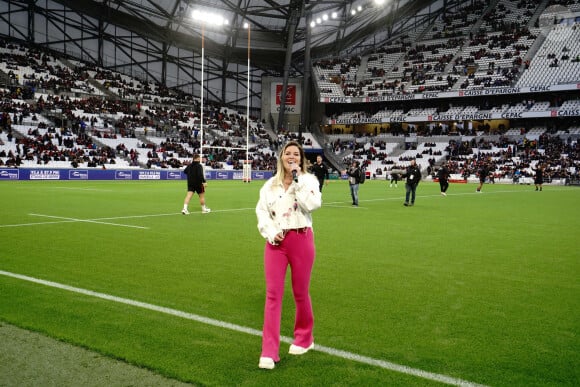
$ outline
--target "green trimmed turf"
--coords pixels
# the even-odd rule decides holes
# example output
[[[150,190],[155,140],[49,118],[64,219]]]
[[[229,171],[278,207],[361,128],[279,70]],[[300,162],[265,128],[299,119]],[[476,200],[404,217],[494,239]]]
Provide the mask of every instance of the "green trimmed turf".
[[[360,187],[360,208],[351,208],[347,182],[333,181],[323,190],[323,207],[314,214],[317,255],[311,288],[316,318],[315,337],[319,345],[477,383],[492,385],[580,385],[580,281],[579,244],[580,216],[580,189],[547,185],[541,193],[529,186],[485,185],[483,194],[475,194],[475,185],[451,185],[447,197],[440,197],[437,184],[421,182],[415,207],[403,207],[404,185],[392,189],[383,181],[370,181]],[[0,182],[0,199],[3,204],[0,220],[0,270],[179,310],[258,330],[261,326],[264,295],[262,264],[263,241],[256,228],[255,205],[262,182],[210,181],[206,198],[212,214],[199,215],[196,196],[191,200],[189,217],[179,214],[185,192],[185,182]],[[315,351],[299,358],[286,355],[288,344],[282,343],[280,364],[271,372],[257,369],[261,338],[242,333],[0,275],[0,320],[43,333],[148,368],[177,379],[204,385],[436,385],[431,381]],[[291,337],[294,311],[289,287],[284,304],[282,334]]]

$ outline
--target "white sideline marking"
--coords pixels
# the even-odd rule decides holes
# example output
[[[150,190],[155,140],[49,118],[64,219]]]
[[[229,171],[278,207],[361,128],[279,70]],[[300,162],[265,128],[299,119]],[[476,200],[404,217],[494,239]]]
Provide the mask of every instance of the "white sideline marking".
[[[229,329],[235,331],[261,337],[263,333],[258,330],[210,318],[169,308],[89,290],[70,286],[10,272],[0,270],[0,274],[9,277],[68,291],[149,310],[174,316],[221,328]],[[449,376],[430,372],[386,361],[360,355],[354,353],[323,346],[316,344],[314,350],[337,357],[362,363],[405,374],[456,386],[485,387],[485,385],[478,384]],[[281,335],[281,341],[290,344],[294,341],[292,338]]]
[[[24,223],[16,224],[12,224],[0,225],[0,228],[15,227],[20,227],[33,226],[51,224],[52,224],[73,223],[78,221],[68,220],[70,221],[62,221],[42,222]]]
[[[480,193],[474,191],[470,192],[448,193],[447,192],[447,196],[459,196],[472,195],[477,196],[485,194],[486,196],[496,194],[511,193],[532,192],[536,192],[532,190],[525,191],[515,190],[489,191],[485,191],[485,190]],[[382,197],[370,199],[359,199],[359,203],[369,202],[392,201],[399,201],[404,202],[405,197],[405,193],[404,188],[400,196],[392,197]],[[323,202],[323,206],[330,207],[340,207],[338,205],[348,203],[345,201],[337,201],[333,202],[329,202],[327,203]],[[435,194],[423,195],[416,194],[416,199],[423,198],[434,198],[443,196],[439,193]],[[551,189],[550,192],[557,191],[563,191],[556,189]]]
[[[131,225],[127,225],[103,222],[103,220],[115,220],[124,219],[147,218],[152,217],[173,216],[177,215],[182,216],[181,212],[177,212],[173,213],[156,214],[140,215],[134,215],[88,219],[82,219],[53,216],[38,214],[27,214],[31,216],[53,217],[51,218],[62,219],[58,221],[11,224],[0,225],[0,228],[15,227],[21,227],[41,225],[81,222],[107,224],[116,226],[129,227],[143,229],[149,229],[148,227],[144,227]],[[250,208],[229,209],[217,210],[212,210],[212,213],[245,211],[250,210],[255,210],[255,208]],[[201,212],[192,211],[192,214],[201,214]]]
[[[148,229],[148,227],[138,226],[132,225],[120,224],[108,222],[103,222],[95,220],[83,219],[72,218],[56,216],[39,214],[35,214],[31,213],[30,216],[34,216],[52,218],[59,219],[63,220],[67,222],[81,222],[92,223],[122,227],[134,228],[143,229]]]

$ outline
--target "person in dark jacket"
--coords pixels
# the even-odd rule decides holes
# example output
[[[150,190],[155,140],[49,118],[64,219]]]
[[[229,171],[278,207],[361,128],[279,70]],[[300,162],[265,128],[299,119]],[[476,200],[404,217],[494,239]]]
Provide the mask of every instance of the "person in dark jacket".
[[[355,160],[352,164],[350,168],[343,173],[348,174],[349,185],[352,201],[352,206],[358,207],[359,201],[358,195],[359,187],[359,182],[362,174],[364,173],[360,167],[360,163]]]
[[[543,181],[543,173],[544,169],[542,165],[538,163],[538,167],[536,169],[532,168],[532,169],[535,173],[534,183],[535,185],[535,191],[542,191]]]
[[[416,189],[421,179],[421,173],[419,168],[416,163],[416,159],[412,159],[404,174],[401,176],[406,177],[406,182],[405,186],[406,190],[406,195],[405,199],[404,206],[413,206],[415,201],[416,193]]]
[[[390,174],[390,183],[389,187],[393,187],[393,183],[396,189],[398,186],[399,174],[393,171]],[[387,176],[389,176],[388,174]]]
[[[439,181],[440,187],[440,191],[442,196],[446,196],[446,192],[449,186],[449,181],[448,183],[449,175],[449,171],[446,164],[447,163],[443,163],[440,169],[438,170],[437,177]]]
[[[203,167],[200,162],[200,155],[195,154],[192,161],[183,171],[187,176],[187,184],[188,190],[184,201],[184,205],[182,211],[183,215],[189,215],[188,205],[195,191],[198,195],[202,213],[208,213],[212,210],[206,207],[205,200],[205,192],[206,182],[204,174]]]
[[[316,163],[313,164],[311,168],[311,172],[315,175],[319,182],[319,191],[322,192],[323,185],[325,185],[325,180],[329,180],[328,179],[329,177],[328,169],[324,166],[322,159],[323,160],[321,155],[318,155],[316,159]],[[326,185],[329,183],[326,181]]]
[[[479,179],[479,184],[476,190],[477,193],[481,193],[482,188],[489,174],[489,169],[488,167],[484,162],[479,169],[478,171]]]

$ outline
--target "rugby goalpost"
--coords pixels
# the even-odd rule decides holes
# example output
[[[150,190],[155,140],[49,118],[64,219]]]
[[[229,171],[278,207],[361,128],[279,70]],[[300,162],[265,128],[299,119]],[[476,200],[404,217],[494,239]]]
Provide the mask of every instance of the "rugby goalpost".
[[[246,144],[245,148],[214,146],[204,146],[204,124],[203,120],[204,106],[204,28],[202,23],[202,37],[201,60],[200,105],[200,158],[203,162],[203,149],[225,149],[229,151],[234,150],[245,150],[245,160],[243,161],[242,180],[245,184],[251,182],[251,167],[252,163],[249,159],[249,144],[250,116],[249,112],[250,104],[250,54],[251,50],[250,39],[250,23],[243,25],[248,31],[247,64],[247,70],[246,121]]]

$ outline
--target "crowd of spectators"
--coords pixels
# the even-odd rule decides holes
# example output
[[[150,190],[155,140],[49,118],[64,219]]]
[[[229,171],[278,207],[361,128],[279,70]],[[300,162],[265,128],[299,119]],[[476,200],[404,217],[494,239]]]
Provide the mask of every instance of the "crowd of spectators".
[[[4,165],[19,166],[24,161],[36,160],[37,164],[47,165],[52,161],[67,161],[72,166],[103,166],[115,163],[118,155],[125,159],[129,166],[177,168],[201,150],[199,131],[201,116],[201,107],[198,101],[189,95],[162,86],[136,80],[120,74],[83,64],[71,69],[61,65],[56,59],[35,49],[30,49],[0,41],[0,48],[5,48],[2,58],[10,75],[17,84],[0,91],[0,127],[7,135],[8,142],[18,142],[18,151],[4,151],[6,160],[1,160]],[[235,113],[217,104],[209,102],[204,107],[204,124],[205,129],[204,150],[207,154],[208,166],[218,168],[226,164],[241,168],[240,160],[245,158],[245,152],[227,152],[230,147],[241,147],[242,130],[247,124],[246,117],[239,113]],[[250,149],[258,154],[255,166],[269,166],[272,162],[263,156],[263,144],[269,145],[269,137],[262,124],[250,116],[251,139],[261,146]],[[101,83],[107,90],[114,91],[116,97],[89,94],[81,98],[72,96],[68,91],[80,82],[88,84],[89,80]],[[142,149],[125,149],[122,138],[136,138],[138,133],[143,134]],[[148,134],[167,136],[167,140],[160,146],[146,139]],[[98,145],[104,138],[113,139],[120,142],[116,150],[104,145]],[[24,129],[23,138],[15,138],[14,124],[20,128],[27,126],[29,130]],[[146,163],[140,162],[138,155],[142,152],[148,156]],[[230,137],[238,137],[241,141],[231,142]],[[214,150],[210,147],[223,147]]]
[[[14,141],[11,125],[22,125],[25,117],[32,126],[42,116],[59,122],[53,122],[48,130],[37,132],[45,123],[40,121],[24,139],[19,139],[16,151],[4,152],[12,165],[33,159],[38,164],[46,164],[52,161],[68,161],[75,167],[80,165],[103,166],[117,162],[117,156],[125,159],[133,166],[140,166],[139,155],[144,153],[147,157],[146,167],[178,168],[200,148],[199,128],[201,116],[199,103],[189,95],[154,84],[131,79],[123,75],[84,64],[70,70],[55,58],[36,49],[26,49],[0,42],[0,46],[13,52],[3,54],[9,74],[19,82],[17,86],[2,91],[2,130],[7,132],[8,141]],[[400,45],[378,48],[377,53],[403,55],[400,79],[390,79],[384,68],[371,68],[371,78],[383,78],[357,80],[356,75],[361,62],[361,56],[344,59],[333,59],[316,62],[319,68],[335,70],[346,95],[358,96],[405,92],[407,86],[417,86],[413,91],[447,90],[453,87],[459,77],[465,76],[463,87],[476,86],[488,87],[511,84],[522,65],[522,55],[530,46],[520,43],[521,37],[535,38],[523,23],[505,23],[496,16],[509,11],[500,7],[487,15],[485,21],[494,33],[483,30],[476,34],[451,36],[446,30],[445,41],[411,44],[402,40]],[[245,117],[241,114],[228,112],[221,106],[210,103],[205,106],[203,126],[208,128],[203,147],[208,150],[207,166],[214,168],[230,167],[240,170],[246,155],[242,148]],[[282,133],[278,139],[271,140],[259,124],[252,126],[252,145],[251,151],[253,167],[271,169],[275,167],[274,152],[279,142],[293,138],[293,133]],[[363,145],[354,138],[351,142],[338,140],[331,145],[336,152],[351,149],[355,156],[371,161],[378,160],[388,162],[384,144],[378,141]],[[127,149],[122,142],[123,137],[135,138],[138,131],[156,133],[167,139],[160,144],[143,140],[139,149]],[[88,96],[84,98],[74,98],[64,92],[80,87],[90,93],[95,91],[90,82],[97,82],[119,97]],[[475,72],[468,73],[468,68],[484,58],[488,60],[487,77],[477,76]],[[469,144],[450,144],[450,155],[469,157]],[[457,57],[449,74],[443,77],[454,56],[447,51],[461,46],[468,57]],[[97,146],[100,138],[115,138],[121,142],[117,147]],[[429,135],[444,134],[435,126],[430,126],[429,132],[416,134]],[[416,157],[439,155],[437,151],[430,153],[427,149],[417,153]],[[510,59],[512,67],[496,65],[495,61]],[[530,10],[533,2],[523,1],[518,6]],[[425,82],[434,79],[442,83],[424,87]],[[52,90],[47,94],[34,94],[34,90]],[[23,101],[32,94],[36,98],[34,103]],[[71,135],[67,135],[54,128],[60,126]],[[477,149],[483,149],[487,144],[478,144]],[[358,112],[359,115],[372,116],[367,112]],[[463,135],[475,134],[466,130]],[[51,113],[59,111],[58,117]]]
[[[544,133],[536,140],[523,139],[519,140],[511,140],[506,137],[500,137],[499,141],[489,141],[473,138],[472,140],[459,143],[453,140],[449,143],[447,160],[449,172],[467,178],[474,176],[483,164],[487,165],[492,179],[510,179],[516,184],[521,177],[533,177],[535,173],[532,168],[543,165],[545,169],[544,176],[548,182],[552,179],[568,179],[579,176],[580,170],[580,143],[570,139],[566,140],[548,133]]]
[[[334,83],[338,83],[345,97],[364,97],[385,96],[393,94],[422,93],[432,91],[444,91],[488,87],[505,87],[513,85],[519,78],[521,73],[529,68],[531,62],[525,56],[538,35],[530,31],[531,20],[539,4],[533,0],[502,1],[491,9],[485,11],[487,4],[477,0],[442,13],[434,24],[443,28],[440,32],[436,26],[426,34],[424,40],[412,44],[401,37],[397,44],[389,42],[367,55],[369,65],[365,72],[367,76],[362,79],[351,78],[350,73],[359,74],[357,67],[361,62],[361,56],[356,56],[349,59],[326,59],[315,62],[315,66],[326,71],[319,81],[331,79]],[[483,25],[477,30],[469,28],[475,24],[473,14],[478,14]],[[322,93],[332,93],[333,89],[321,84]],[[393,56],[395,62],[384,61],[385,54]],[[565,0],[550,3],[568,5]],[[549,66],[558,66],[558,57]],[[453,31],[447,27],[453,25]],[[383,66],[385,62],[390,65]]]

